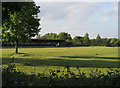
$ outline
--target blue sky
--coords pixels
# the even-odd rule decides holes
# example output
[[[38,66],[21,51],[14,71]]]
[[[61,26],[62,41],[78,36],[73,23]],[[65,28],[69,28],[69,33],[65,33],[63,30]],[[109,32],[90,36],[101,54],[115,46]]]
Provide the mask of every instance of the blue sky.
[[[36,2],[37,5],[41,6],[39,16],[41,19],[41,29],[42,27],[40,34],[43,35],[47,33],[57,33],[57,34],[61,32],[66,32],[70,33],[72,37],[77,36],[84,36],[86,32],[88,33],[90,38],[96,38],[97,34],[101,34],[99,35],[104,38],[104,37],[111,38],[118,38],[118,3],[116,2],[112,3],[114,2]]]

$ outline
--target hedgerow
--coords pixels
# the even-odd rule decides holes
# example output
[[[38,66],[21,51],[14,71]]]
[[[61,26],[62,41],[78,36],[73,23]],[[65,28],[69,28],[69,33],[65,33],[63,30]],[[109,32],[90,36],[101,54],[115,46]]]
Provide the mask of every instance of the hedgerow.
[[[14,86],[109,86],[120,87],[120,71],[118,69],[120,68],[116,69],[112,69],[110,68],[109,67],[110,71],[107,71],[107,74],[103,74],[100,70],[99,72],[97,68],[96,71],[91,71],[90,76],[91,77],[86,77],[85,73],[81,72],[80,71],[79,67],[76,67],[79,72],[80,73],[76,75],[74,72],[71,72],[70,67],[71,66],[65,66],[66,70],[67,68],[67,73],[63,71],[59,70],[54,70],[50,69],[49,72],[48,76],[44,75],[44,73],[38,73],[37,75],[34,73],[30,75],[27,74],[27,73],[16,70],[16,68],[15,64],[11,64],[13,63],[9,64],[6,68],[5,66],[2,70],[2,85],[3,87]]]

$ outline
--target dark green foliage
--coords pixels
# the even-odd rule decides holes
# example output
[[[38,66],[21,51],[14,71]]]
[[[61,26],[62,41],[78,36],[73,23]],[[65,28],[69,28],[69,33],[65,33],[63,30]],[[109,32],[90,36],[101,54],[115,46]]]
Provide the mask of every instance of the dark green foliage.
[[[90,44],[89,36],[87,32],[83,38],[83,45],[85,46],[89,46]]]
[[[55,39],[60,40],[58,39],[63,40],[72,40],[71,35],[67,33],[63,32],[59,33],[58,35],[55,33],[48,33],[42,36],[38,35],[37,37],[36,35],[36,39],[46,39],[57,40]]]
[[[96,44],[96,45],[100,46],[101,44],[101,38],[99,34],[98,34],[96,38],[96,42],[95,40]]]
[[[71,40],[72,39],[70,34],[63,32],[62,32],[58,34],[58,39],[64,40],[68,40],[66,39]]]
[[[119,43],[120,40],[115,38],[108,38],[110,39],[106,38],[101,38],[99,34],[97,35],[96,39],[89,39],[89,35],[87,32],[84,37],[78,36],[76,36],[72,39],[70,34],[63,32],[59,33],[58,35],[55,33],[48,33],[42,36],[39,35],[35,38],[40,39],[50,39],[54,40],[58,39],[59,41],[59,39],[66,40],[65,46],[67,47],[74,46],[110,46],[108,47],[112,46],[110,47],[116,47],[120,45],[120,41]]]
[[[106,38],[102,38],[101,41],[101,46],[110,46],[110,40]]]
[[[65,46],[69,47],[74,45],[72,40],[67,39],[65,45]]]
[[[58,39],[58,35],[55,33],[48,33],[42,36],[38,35],[37,37],[36,35],[36,39],[49,39],[54,40]]]
[[[6,2],[2,3],[3,5],[3,19],[2,34],[3,40],[7,41],[6,40],[13,42],[16,41],[20,42],[18,41],[25,41],[25,40],[35,36],[40,30],[39,28],[38,28],[40,24],[39,25],[39,20],[41,19],[38,19],[37,14],[38,13],[40,12],[39,8],[41,7],[37,6],[36,6],[34,2],[13,2],[9,3]],[[6,15],[7,18],[8,16],[7,20],[4,16]],[[15,8],[17,9],[13,9],[13,7]]]
[[[36,6],[35,2],[3,2],[2,5],[3,3],[2,10],[3,21],[2,28],[2,41],[6,41],[15,42],[16,49],[16,53],[18,53],[18,43],[22,41],[29,41],[31,37],[33,37],[39,33],[40,29],[39,27],[40,23],[39,24],[40,19],[37,16],[37,15],[40,11],[39,8],[41,7],[37,6]]]
[[[35,75],[35,69],[34,72],[32,75],[28,75],[24,72],[17,71],[14,64],[9,64],[8,67],[4,68],[3,67],[2,74],[3,78],[2,79],[3,87],[6,86],[10,86],[8,87],[13,86],[109,86],[120,87],[120,73],[117,69],[115,70],[110,68],[110,71],[107,71],[107,75],[106,75],[102,73],[97,68],[96,71],[91,71],[90,76],[88,79],[85,74],[86,73],[81,73],[79,67],[76,67],[79,72],[79,75],[77,75],[73,72],[71,72],[70,67],[71,66],[65,66],[65,68],[67,71],[67,73],[64,72],[66,71],[54,70],[50,69],[49,74],[49,76],[45,76],[43,72],[43,74],[39,73],[37,74],[39,75]],[[62,75],[59,74],[62,73]]]
[[[76,35],[73,39],[73,44],[76,46],[82,46],[83,44],[83,37],[77,36]]]
[[[110,45],[113,46],[118,46],[118,39],[113,38],[111,39],[110,40]]]

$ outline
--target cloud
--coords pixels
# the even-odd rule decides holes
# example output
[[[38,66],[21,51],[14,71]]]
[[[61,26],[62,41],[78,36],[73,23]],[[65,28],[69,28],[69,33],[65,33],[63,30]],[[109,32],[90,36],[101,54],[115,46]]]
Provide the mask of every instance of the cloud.
[[[118,4],[117,3],[113,3],[113,6],[110,7],[109,5],[109,9],[105,9],[101,11],[101,13],[103,16],[104,17],[100,19],[103,21],[110,20],[118,20]]]
[[[115,26],[116,20],[115,22],[117,15],[117,4],[105,3],[107,4],[103,3],[87,2],[88,3],[82,2],[71,2],[67,3],[63,2],[59,3],[55,2],[48,2],[40,3],[40,2],[36,4],[41,6],[41,13],[40,11],[39,17],[41,17],[41,26],[42,28],[41,33],[44,34],[49,32],[53,32],[58,33],[63,31],[72,34],[72,36],[78,35],[82,35],[83,36],[86,32],[90,33],[92,37],[98,34],[99,33],[101,33],[101,35],[106,36],[105,33],[101,32],[101,30],[105,30],[107,31],[108,27],[110,33],[112,33],[114,28],[113,28],[114,26],[116,31],[116,24]],[[112,23],[109,21],[112,19],[113,22]],[[114,35],[117,34],[115,30]],[[110,23],[113,24],[111,26]],[[110,8],[107,7],[110,6]],[[108,24],[108,20],[109,22],[109,24]],[[109,25],[110,26],[110,27],[107,26]]]

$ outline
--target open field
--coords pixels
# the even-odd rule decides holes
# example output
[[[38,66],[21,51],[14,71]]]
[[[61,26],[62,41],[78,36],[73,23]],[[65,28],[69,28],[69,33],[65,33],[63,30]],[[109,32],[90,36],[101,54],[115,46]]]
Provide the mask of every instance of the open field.
[[[56,48],[20,48],[19,50],[19,54],[14,54],[14,48],[7,48],[2,49],[2,61],[3,67],[10,63],[12,61],[16,64],[17,68],[18,69],[23,71],[29,74],[34,73],[41,73],[45,72],[47,75],[48,70],[53,69],[55,70],[60,69],[61,71],[66,70],[65,66],[70,66],[70,69],[76,73],[77,74],[78,72],[76,68],[77,67],[79,67],[81,71],[81,72],[85,72],[88,77],[90,75],[88,74],[92,71],[90,70],[94,70],[97,68],[103,72],[104,73],[106,73],[106,70],[110,70],[108,68],[118,69],[116,68],[120,66],[120,58],[118,58],[118,47],[69,47],[71,48],[65,47],[62,48],[60,47]]]

